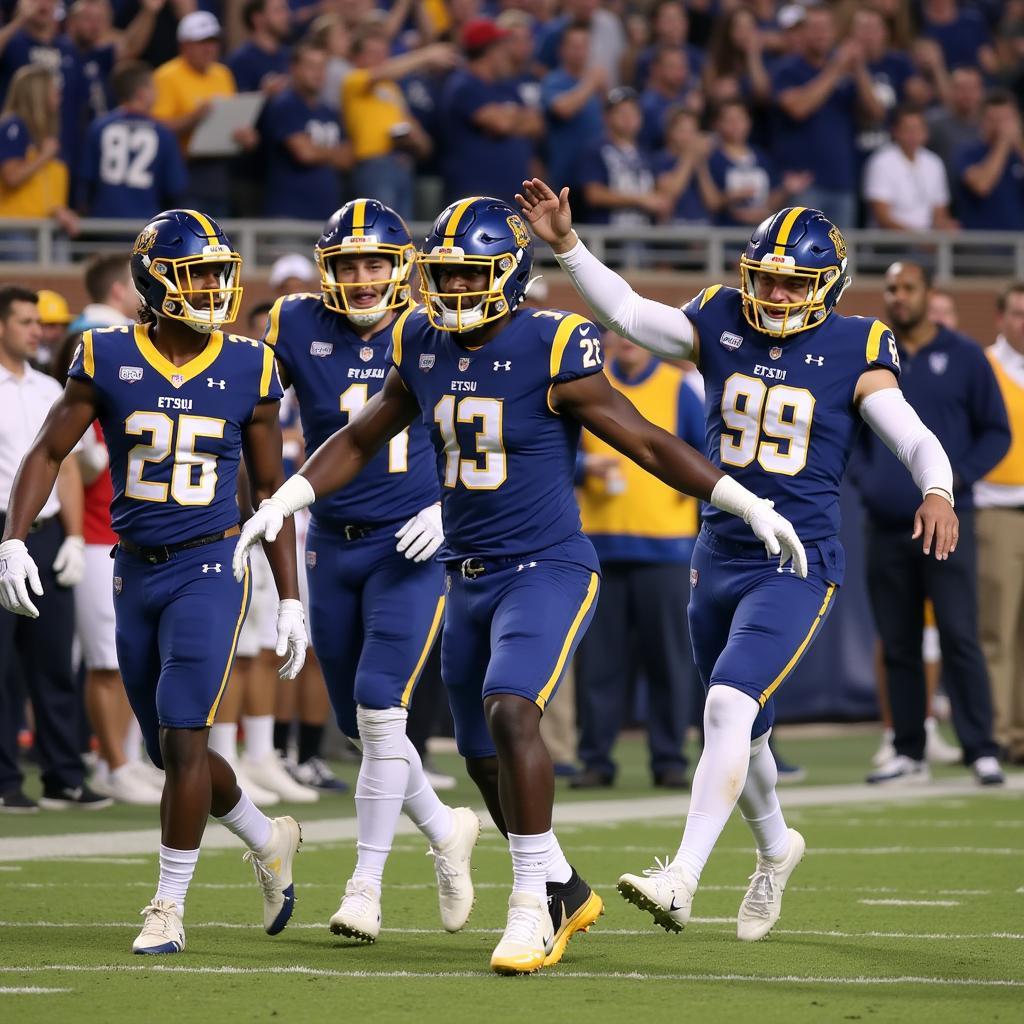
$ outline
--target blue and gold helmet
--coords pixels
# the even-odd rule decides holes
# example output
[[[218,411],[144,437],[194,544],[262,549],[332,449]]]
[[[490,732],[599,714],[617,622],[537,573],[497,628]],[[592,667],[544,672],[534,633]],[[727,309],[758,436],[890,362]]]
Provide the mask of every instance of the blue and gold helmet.
[[[149,221],[135,240],[130,259],[133,282],[145,305],[157,315],[183,321],[200,333],[209,333],[234,320],[237,316],[242,296],[240,281],[241,257],[232,247],[226,235],[214,220],[195,210],[171,209],[160,213]],[[217,287],[200,287],[194,280],[197,269],[217,268]]]
[[[418,256],[423,300],[431,325],[440,330],[459,332],[470,331],[506,316],[522,303],[530,280],[533,258],[532,237],[520,214],[506,203],[490,197],[470,197],[451,204],[438,217]],[[468,292],[442,292],[439,287],[440,273],[454,265],[485,273],[487,284],[482,290]]]
[[[405,222],[394,210],[375,199],[356,199],[347,203],[329,218],[315,246],[314,255],[321,279],[322,300],[327,307],[346,316],[357,325],[367,327],[380,321],[388,310],[403,308],[410,302],[410,277],[416,254],[413,242]],[[382,279],[361,283],[379,288],[382,292],[381,301],[370,308],[353,309],[348,300],[345,286],[336,279],[337,259],[342,256],[365,256],[380,253],[392,264],[392,272]]]
[[[851,280],[847,273],[847,254],[846,243],[839,229],[818,210],[801,207],[790,207],[782,210],[762,222],[754,231],[740,261],[741,290],[744,314],[748,322],[759,331],[775,337],[785,337],[818,326],[831,314]],[[758,296],[757,283],[759,273],[806,280],[805,297],[797,302],[770,302]]]

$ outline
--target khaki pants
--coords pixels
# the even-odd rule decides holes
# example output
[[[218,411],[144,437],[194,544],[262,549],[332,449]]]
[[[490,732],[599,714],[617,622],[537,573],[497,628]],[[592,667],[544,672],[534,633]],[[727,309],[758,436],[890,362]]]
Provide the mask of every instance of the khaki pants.
[[[1024,510],[989,508],[976,511],[976,531],[978,550],[980,640],[990,673],[995,716],[994,723],[995,740],[1014,758],[1024,757]]]
[[[573,666],[570,664],[554,698],[545,709],[541,722],[540,731],[554,764],[576,764],[576,744],[575,682]]]

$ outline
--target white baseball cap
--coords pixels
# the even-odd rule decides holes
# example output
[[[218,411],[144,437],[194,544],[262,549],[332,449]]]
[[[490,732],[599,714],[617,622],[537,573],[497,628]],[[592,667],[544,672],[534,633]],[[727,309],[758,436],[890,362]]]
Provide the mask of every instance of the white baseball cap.
[[[196,42],[221,37],[221,26],[216,16],[209,12],[200,10],[189,13],[182,18],[177,27],[177,41],[182,42]]]
[[[318,273],[314,263],[301,254],[291,253],[279,257],[272,265],[269,276],[270,287],[277,288],[291,277],[304,282],[313,282],[318,280]]]

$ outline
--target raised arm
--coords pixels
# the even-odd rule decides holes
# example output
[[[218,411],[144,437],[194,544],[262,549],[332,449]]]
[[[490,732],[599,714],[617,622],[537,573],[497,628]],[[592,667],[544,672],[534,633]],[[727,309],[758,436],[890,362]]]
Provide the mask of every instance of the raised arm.
[[[352,481],[389,440],[412,423],[419,411],[418,403],[405,386],[397,370],[392,369],[385,380],[382,390],[372,397],[358,416],[328,439],[306,462],[300,472],[287,480],[269,497],[263,500],[257,512],[244,526],[234,554],[233,569],[236,579],[241,580],[249,548],[259,540],[274,541],[285,519],[316,500],[345,486]]]
[[[771,502],[758,497],[716,467],[697,451],[674,435],[644,418],[626,396],[611,386],[603,373],[596,374],[556,384],[551,389],[551,405],[560,413],[570,415],[597,436],[660,480],[679,491],[696,497],[743,519],[766,547],[769,554],[780,556],[780,566],[791,559],[801,579],[807,576],[806,553],[791,524],[774,510]]]
[[[681,309],[644,298],[636,293],[622,277],[602,263],[588,251],[573,230],[567,187],[557,196],[539,177],[523,183],[523,192],[515,197],[538,237],[550,244],[558,262],[566,270],[578,292],[601,323],[645,348],[664,358],[697,361],[699,340],[695,329]]]

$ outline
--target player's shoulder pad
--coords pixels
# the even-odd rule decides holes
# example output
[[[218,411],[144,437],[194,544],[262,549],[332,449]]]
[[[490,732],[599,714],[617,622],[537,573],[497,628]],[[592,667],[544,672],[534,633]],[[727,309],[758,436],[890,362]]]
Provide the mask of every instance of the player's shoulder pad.
[[[83,332],[81,341],[72,361],[72,365],[79,364],[85,375],[91,379],[95,378],[97,355],[105,363],[107,354],[111,353],[117,360],[123,360],[126,356],[125,343],[130,341],[135,325],[115,325],[106,327],[90,328]]]
[[[242,335],[224,332],[223,343],[228,350],[238,361],[241,370],[253,370],[259,374],[259,395],[260,399],[280,397],[281,389],[276,370],[274,349],[263,341]]]
[[[891,369],[898,377],[900,370],[899,354],[893,330],[883,321],[872,317],[846,316],[838,321],[847,335],[852,354],[865,365]]]
[[[562,376],[579,376],[600,369],[602,365],[600,328],[592,321],[579,314],[559,309],[542,309],[531,312],[529,320],[548,355],[549,365],[549,375],[552,379]]]
[[[262,340],[267,346],[275,347],[279,341],[282,322],[286,322],[303,311],[309,310],[315,304],[321,303],[320,293],[302,292],[281,296],[274,303],[268,315],[267,326]]]
[[[689,315],[698,314],[710,307],[716,311],[724,308],[730,299],[736,299],[739,295],[739,290],[733,287],[717,283],[704,287],[692,300],[680,307]]]
[[[409,346],[425,328],[430,328],[430,324],[424,305],[417,303],[412,303],[396,319],[392,326],[390,350],[391,361],[397,369],[401,367],[404,352]]]

